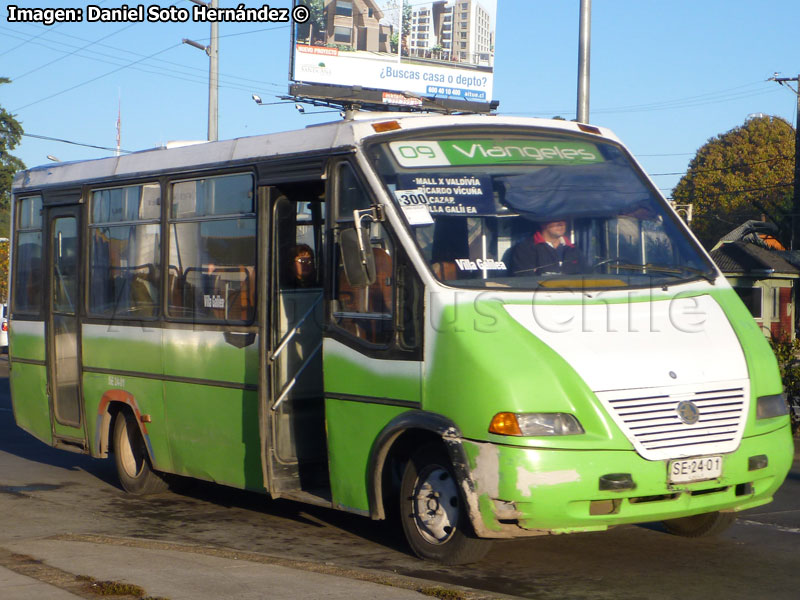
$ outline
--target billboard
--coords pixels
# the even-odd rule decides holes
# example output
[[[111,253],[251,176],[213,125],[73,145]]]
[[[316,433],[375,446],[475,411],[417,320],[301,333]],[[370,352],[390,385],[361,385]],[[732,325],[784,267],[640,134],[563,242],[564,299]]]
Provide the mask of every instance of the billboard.
[[[294,0],[295,5],[306,5],[309,18],[303,22],[296,21],[292,35],[291,91],[293,95],[324,96],[326,89],[332,98],[367,98],[372,102],[406,106],[421,105],[426,98],[442,103],[489,105],[492,93],[497,0]]]

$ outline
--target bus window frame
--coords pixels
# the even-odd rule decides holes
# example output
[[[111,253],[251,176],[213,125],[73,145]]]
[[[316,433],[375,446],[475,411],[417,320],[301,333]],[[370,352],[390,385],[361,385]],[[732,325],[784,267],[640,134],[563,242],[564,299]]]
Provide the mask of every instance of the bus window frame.
[[[257,280],[259,271],[259,236],[264,234],[260,230],[258,190],[260,186],[256,163],[245,167],[205,171],[199,169],[191,173],[181,172],[162,178],[162,214],[161,219],[162,235],[162,285],[160,305],[164,321],[178,324],[195,323],[211,328],[232,329],[251,329],[257,326],[259,317],[258,305],[261,301],[258,294],[259,284]],[[255,227],[254,239],[254,257],[253,272],[255,276],[255,305],[250,320],[230,320],[204,317],[195,313],[189,316],[183,317],[170,312],[169,289],[169,263],[172,244],[171,225],[181,223],[195,223],[217,221],[227,221],[234,219],[252,219]],[[251,178],[252,201],[252,212],[176,218],[170,216],[173,199],[173,192],[175,184],[206,179],[217,178],[236,175],[247,175]]]
[[[9,286],[8,309],[9,315],[14,319],[36,321],[44,320],[47,312],[44,307],[45,289],[45,260],[47,249],[45,226],[46,217],[45,212],[46,205],[44,196],[42,192],[33,192],[28,194],[13,196],[12,201],[12,216],[11,225],[13,233],[12,238],[12,245],[10,249],[11,265],[11,280],[14,284]],[[17,277],[19,234],[38,231],[41,235],[40,253],[41,285],[39,302],[36,311],[19,310],[16,300],[16,294],[11,292],[17,288]],[[30,227],[23,229],[19,227],[19,221],[21,214],[17,208],[23,200],[39,198],[40,205],[39,212],[39,223],[37,228]]]
[[[392,332],[390,340],[383,344],[372,343],[351,333],[337,323],[333,314],[336,299],[336,279],[338,275],[338,236],[341,230],[340,224],[353,223],[353,217],[339,217],[339,172],[345,165],[349,167],[356,180],[369,201],[371,207],[380,206],[375,190],[368,184],[354,156],[348,157],[338,157],[332,156],[328,166],[326,200],[328,207],[326,229],[326,273],[325,293],[326,307],[326,336],[336,340],[371,358],[395,360],[422,360],[424,343],[424,326],[419,328],[415,347],[405,347],[400,340],[403,313],[405,308],[401,305],[398,274],[402,266],[406,273],[406,279],[413,278],[421,291],[416,312],[420,321],[424,321],[424,285],[414,265],[388,217],[384,217],[380,223],[385,234],[392,243],[394,251],[392,258]]]
[[[86,320],[92,322],[115,322],[120,321],[131,322],[153,322],[162,321],[165,314],[164,295],[163,291],[165,283],[163,263],[164,257],[164,233],[169,229],[164,227],[165,193],[165,181],[163,177],[142,180],[124,181],[112,185],[86,186],[83,195],[86,206],[85,216],[79,226],[79,234],[83,235],[82,246],[83,251],[82,268],[86,274],[81,305],[83,315]],[[158,260],[161,264],[158,279],[158,295],[155,314],[150,316],[113,314],[109,315],[93,312],[90,305],[92,254],[92,230],[104,227],[131,226],[136,227],[143,225],[155,225],[159,228],[160,244]],[[95,222],[93,218],[94,208],[94,192],[133,187],[143,187],[147,185],[158,185],[160,194],[159,217],[132,221]]]

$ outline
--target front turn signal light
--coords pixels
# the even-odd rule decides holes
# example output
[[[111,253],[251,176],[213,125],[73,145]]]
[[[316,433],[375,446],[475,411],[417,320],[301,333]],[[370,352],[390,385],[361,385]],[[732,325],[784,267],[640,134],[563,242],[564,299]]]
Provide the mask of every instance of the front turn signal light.
[[[577,419],[569,413],[515,413],[503,412],[495,415],[490,423],[489,432],[501,435],[523,436],[527,437],[573,435],[586,433]]]
[[[763,419],[789,415],[789,408],[784,394],[771,395],[761,396],[757,398],[756,415],[757,419]]]
[[[493,417],[489,427],[489,432],[500,435],[522,436],[522,430],[521,432],[515,413],[502,412],[497,414]]]

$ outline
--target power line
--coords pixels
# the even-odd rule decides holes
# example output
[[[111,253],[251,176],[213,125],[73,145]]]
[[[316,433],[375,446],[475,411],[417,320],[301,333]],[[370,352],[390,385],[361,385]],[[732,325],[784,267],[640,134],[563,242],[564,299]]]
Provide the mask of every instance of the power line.
[[[144,66],[131,66],[131,69],[144,73],[163,76],[167,76],[173,79],[178,79],[192,83],[206,84],[207,80],[207,74],[202,73],[202,69],[185,66],[183,70],[170,69],[159,65],[147,65],[148,69]],[[224,84],[220,87],[246,91],[252,91],[253,84],[260,85],[271,86],[282,90],[286,87],[275,83],[255,80],[249,80],[242,78],[233,78],[253,82],[250,84],[238,84],[234,83],[228,84]],[[116,66],[120,66],[131,65],[132,63],[119,62],[120,58],[112,57],[106,54],[96,53],[98,56],[87,56],[77,55],[81,58]],[[156,60],[165,64],[178,64],[168,61]],[[146,60],[146,55],[131,54],[142,57]],[[189,70],[197,71],[197,74],[186,72]],[[106,59],[98,57],[103,56],[108,58]],[[223,79],[227,80],[228,76]]]
[[[0,57],[1,57],[20,48],[21,47],[34,40],[44,36],[59,27],[66,23],[58,23],[51,26],[44,27],[42,32],[37,35],[29,40],[26,40],[19,44],[1,53],[0,52]],[[100,0],[96,2],[98,6],[105,3],[108,0]]]
[[[163,49],[143,58],[122,66],[90,79],[49,95],[27,104],[21,107],[15,108],[12,112],[16,113],[18,111],[23,110],[31,106],[53,98],[93,82],[112,74],[139,63],[177,47],[183,45],[179,43]]]
[[[767,89],[753,89],[749,92],[745,89],[763,85],[763,81],[758,81],[703,94],[691,96],[660,102],[623,106],[593,109],[593,113],[610,114],[621,112],[642,112],[662,110],[672,110],[682,108],[689,108],[737,100],[770,93]],[[566,113],[571,113],[572,109],[560,109],[558,110],[544,110],[533,112],[511,112],[503,114],[516,115],[531,115],[536,116]]]
[[[106,39],[134,26],[137,23],[131,23],[95,41],[91,41],[86,45],[71,52],[65,54],[49,62],[43,64],[20,75],[12,77],[15,82],[24,77],[54,64],[87,48],[95,44],[104,39]]]
[[[23,133],[23,137],[28,137],[45,140],[85,147],[116,152],[118,148],[112,148],[90,144],[82,143],[69,140],[34,134],[28,133]],[[118,151],[125,153],[132,153],[133,151],[122,149]]]
[[[651,154],[637,154],[639,153],[633,154],[637,157],[656,157],[679,156],[692,156],[696,154],[696,152],[689,152],[685,153],[673,153]]]
[[[160,59],[151,62],[178,67],[177,69],[168,69],[159,65],[153,65],[131,66],[148,59],[152,59],[154,55],[147,56],[130,50],[105,44],[96,44],[118,52],[126,53],[144,60],[131,63],[120,63],[121,57],[91,50],[88,56],[85,52],[86,45],[81,48],[65,42],[53,42],[49,44],[34,41],[35,44],[49,49],[56,52],[64,52],[63,48],[54,46],[51,44],[60,44],[78,49],[72,52],[67,52],[65,56],[75,55],[82,58],[116,66],[129,66],[141,72],[165,76],[165,71],[177,74],[181,80],[197,83],[204,83],[208,80],[205,70],[174,62]],[[221,80],[225,82],[221,87],[245,91],[252,91],[252,86],[268,86],[282,90],[286,88],[284,84],[236,76],[221,74]],[[282,25],[277,27],[259,29],[243,33],[252,33],[275,30],[287,27]],[[92,44],[89,40],[68,34],[60,33],[61,35]],[[19,32],[11,30],[6,35],[20,39]],[[0,30],[9,30],[0,26]],[[169,76],[175,78],[175,74]],[[150,70],[154,68],[159,70]]]
[[[741,194],[762,191],[769,191],[778,188],[793,187],[792,181],[787,183],[782,183],[766,186],[754,188],[749,188],[716,192],[702,193],[702,197],[716,197],[720,196]]]
[[[702,169],[693,169],[691,173],[698,174],[711,172],[728,171],[732,171],[739,168],[772,162],[779,160],[792,160],[792,158],[784,156],[778,156],[748,163],[740,163],[730,166]],[[650,176],[664,176],[685,175],[688,171],[683,172],[661,173],[651,173]]]
[[[154,62],[175,66],[186,71],[194,71],[202,74],[204,78],[207,78],[207,69],[202,69],[194,67],[181,63],[157,58]],[[219,36],[220,38],[237,36],[274,31],[287,28],[286,24],[277,26],[267,27],[249,31],[223,35]],[[95,45],[118,52],[122,52],[137,57],[143,57],[144,55],[128,49],[101,43]],[[270,82],[229,75],[227,77],[240,80],[245,82],[272,85],[285,88],[285,84],[278,84]],[[83,42],[91,42],[85,38],[62,32],[58,32],[59,35]],[[57,52],[64,52],[63,48],[50,46],[40,42],[36,44]],[[98,52],[92,53],[103,57],[114,59],[120,59],[123,57],[118,57]],[[105,61],[89,56],[81,56],[80,57],[107,63],[110,61]],[[66,42],[52,42],[65,46],[76,47]],[[13,29],[5,28],[15,34],[19,37],[19,32],[15,32]],[[205,42],[209,38],[197,38]]]

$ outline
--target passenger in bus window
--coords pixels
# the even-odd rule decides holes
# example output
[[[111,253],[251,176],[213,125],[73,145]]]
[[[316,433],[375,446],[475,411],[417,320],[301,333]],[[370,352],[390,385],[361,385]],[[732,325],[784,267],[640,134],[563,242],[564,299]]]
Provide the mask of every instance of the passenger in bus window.
[[[567,224],[565,220],[554,220],[542,223],[540,229],[532,236],[515,245],[511,250],[510,259],[510,270],[515,275],[539,275],[553,273],[575,274],[583,272],[583,262],[579,249],[565,236]]]
[[[313,250],[308,244],[298,244],[291,249],[290,254],[289,268],[290,272],[289,282],[298,288],[315,287],[317,283],[316,269]]]

